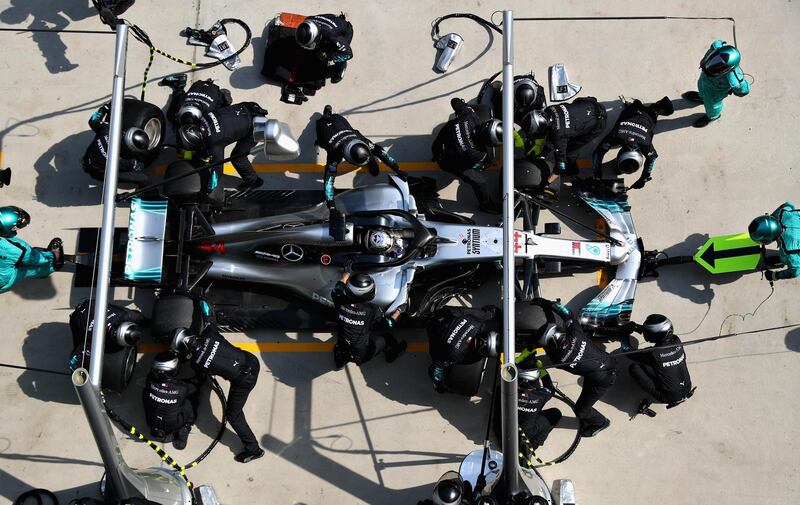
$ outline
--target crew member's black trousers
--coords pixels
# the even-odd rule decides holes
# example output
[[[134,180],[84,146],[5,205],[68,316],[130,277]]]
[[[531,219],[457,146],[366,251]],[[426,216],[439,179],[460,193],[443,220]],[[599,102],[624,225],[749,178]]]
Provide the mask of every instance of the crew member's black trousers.
[[[520,426],[534,449],[543,445],[550,433],[558,423],[562,416],[561,412],[555,408],[549,408],[541,411],[531,417],[525,416],[520,416]]]
[[[443,170],[450,173],[469,185],[473,190],[477,198],[482,209],[486,209],[491,210],[500,208],[499,200],[495,198],[491,191],[493,186],[490,182],[485,172],[477,169],[456,170],[443,167]]]
[[[226,403],[226,413],[227,421],[240,438],[244,446],[244,449],[248,451],[255,451],[260,448],[257,439],[248,424],[244,414],[243,409],[251,392],[256,385],[260,368],[260,364],[257,358],[251,354],[247,354],[247,362],[244,364],[239,376],[231,383]]]
[[[594,427],[599,426],[605,423],[606,418],[592,407],[613,385],[616,379],[616,370],[610,370],[604,374],[596,374],[584,377],[584,381],[581,393],[575,405],[575,411],[581,423],[581,427]]]
[[[350,344],[343,339],[338,339],[333,349],[335,362],[337,369],[348,362],[352,362],[360,366],[386,350],[387,346],[393,346],[397,344],[397,340],[389,332],[377,335],[372,335],[369,339]]]

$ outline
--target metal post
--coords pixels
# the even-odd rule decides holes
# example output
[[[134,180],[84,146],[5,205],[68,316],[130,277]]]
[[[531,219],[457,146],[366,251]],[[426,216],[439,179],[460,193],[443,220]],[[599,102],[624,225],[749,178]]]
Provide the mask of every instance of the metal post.
[[[106,471],[107,481],[107,487],[109,483],[114,493],[105,493],[119,498],[140,497],[144,496],[138,489],[146,489],[145,483],[128,467],[122,456],[108,419],[105,414],[97,387],[87,381],[88,373],[82,368],[75,371],[72,376],[72,381],[84,410]]]
[[[99,258],[97,265],[97,283],[95,297],[90,367],[90,383],[100,389],[101,383],[106,327],[106,315],[110,277],[114,231],[115,201],[117,190],[118,168],[121,143],[121,127],[124,96],[128,27],[125,23],[116,24],[116,40],[114,74],[109,131],[108,147],[103,196],[103,216],[100,241]]]
[[[503,255],[503,277],[504,349],[501,373],[502,424],[504,469],[506,488],[509,497],[513,496],[519,489],[518,454],[517,381],[517,372],[515,364],[515,279],[514,236],[514,159],[513,70],[513,12],[507,9],[503,14],[503,86],[502,90],[503,118],[503,234],[504,238]]]

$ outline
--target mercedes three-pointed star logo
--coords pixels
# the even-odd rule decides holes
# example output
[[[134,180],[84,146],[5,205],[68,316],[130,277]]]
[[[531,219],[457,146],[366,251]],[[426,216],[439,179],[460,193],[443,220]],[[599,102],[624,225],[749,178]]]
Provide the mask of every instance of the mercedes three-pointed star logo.
[[[303,259],[304,253],[303,249],[299,246],[294,244],[284,244],[281,249],[281,254],[284,259],[290,262],[297,262]]]

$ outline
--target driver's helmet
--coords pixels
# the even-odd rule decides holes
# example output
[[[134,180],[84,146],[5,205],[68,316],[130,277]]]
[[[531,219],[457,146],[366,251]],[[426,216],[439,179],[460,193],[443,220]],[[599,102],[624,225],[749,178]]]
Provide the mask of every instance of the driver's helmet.
[[[126,148],[132,152],[137,153],[142,153],[147,151],[150,145],[150,139],[146,132],[142,129],[133,127],[127,129],[124,133],[123,138],[123,142]]]
[[[375,283],[370,275],[363,273],[356,273],[351,275],[346,284],[345,291],[348,297],[353,303],[368,302],[374,298],[376,289]]]
[[[770,215],[764,215],[756,218],[749,224],[748,231],[751,239],[754,241],[764,245],[770,244],[779,238],[782,232],[782,226],[778,219]]]
[[[389,233],[382,230],[370,230],[367,234],[367,246],[370,251],[380,253],[389,251],[395,245],[395,238]]]
[[[728,45],[724,45],[712,51],[702,60],[700,65],[704,73],[711,77],[719,77],[728,73],[738,66],[741,60],[741,54],[734,46]]]
[[[179,367],[179,362],[177,354],[173,351],[165,351],[158,354],[155,358],[151,366],[151,370],[154,376],[161,380],[172,379],[177,376]]]
[[[0,208],[0,237],[10,238],[16,235],[17,230],[21,229],[28,225],[30,221],[30,215],[24,210],[15,206],[5,206]]]
[[[314,21],[310,19],[305,19],[297,28],[295,34],[296,40],[301,47],[308,50],[314,50],[316,47],[320,39],[320,29]]]
[[[645,158],[638,148],[635,144],[626,144],[620,148],[616,159],[617,165],[617,169],[620,174],[632,174],[638,171],[644,166]]]
[[[666,316],[659,314],[649,314],[642,325],[644,339],[651,343],[658,343],[668,338],[672,335],[674,330],[672,322]]]

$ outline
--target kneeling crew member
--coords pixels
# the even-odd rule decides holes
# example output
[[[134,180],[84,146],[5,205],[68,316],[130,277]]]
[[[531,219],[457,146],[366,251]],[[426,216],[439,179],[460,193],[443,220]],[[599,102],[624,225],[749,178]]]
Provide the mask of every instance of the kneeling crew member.
[[[105,171],[108,152],[108,147],[110,128],[110,103],[102,106],[92,115],[88,123],[90,127],[95,134],[95,138],[87,148],[82,159],[82,168],[91,177],[98,181],[103,182],[105,178]],[[144,163],[135,159],[128,159],[120,156],[118,170],[118,182],[134,184],[140,187],[147,185],[149,181],[148,175],[143,171],[145,167]],[[121,132],[124,146],[130,153],[144,153],[149,149],[150,139],[146,132],[139,128],[129,128]]]
[[[479,202],[480,209],[487,212],[500,213],[501,207],[498,195],[493,194],[490,182],[484,171],[494,159],[494,148],[502,143],[502,125],[500,121],[491,118],[491,108],[485,104],[470,106],[463,99],[455,98],[451,100],[451,105],[456,114],[455,118],[448,121],[438,133],[432,145],[433,159],[443,171],[450,173],[471,186]]]
[[[237,187],[238,192],[255,189],[263,185],[263,181],[256,173],[248,156],[257,143],[254,137],[255,121],[258,117],[260,121],[268,112],[253,102],[243,102],[206,113],[200,119],[198,124],[183,125],[178,131],[178,139],[181,148],[188,151],[197,151],[212,158],[212,161],[218,162],[224,159],[224,150],[229,145],[235,143],[231,156],[231,163],[244,181]],[[223,168],[221,164],[217,164],[212,169],[210,186],[211,190],[220,182]]]
[[[173,434],[173,446],[180,451],[186,447],[189,433],[196,418],[198,399],[198,390],[196,385],[188,381],[177,379],[179,368],[179,362],[177,354],[173,351],[166,351],[157,355],[149,372],[143,393],[143,401],[146,420],[151,434],[155,438],[162,441]]]
[[[651,314],[645,320],[641,328],[644,339],[648,342],[655,344],[655,348],[649,352],[634,353],[627,357],[634,361],[629,367],[629,373],[643,390],[658,402],[667,404],[667,408],[671,408],[683,402],[692,396],[694,391],[686,362],[686,356],[680,339],[673,332],[673,326],[670,320],[661,314]],[[649,408],[652,401],[648,397],[640,402],[639,411],[653,418],[656,414]]]
[[[232,105],[232,97],[230,91],[215,84],[212,79],[196,81],[190,86],[188,91],[184,91],[186,80],[186,74],[176,74],[163,78],[159,85],[171,87],[172,92],[167,113],[168,119],[178,126],[189,124],[197,124],[204,114]]]
[[[243,409],[251,392],[256,386],[260,369],[260,362],[255,356],[232,345],[220,334],[215,324],[211,323],[206,326],[200,336],[191,335],[186,328],[179,328],[173,331],[171,339],[171,348],[186,356],[191,360],[191,365],[198,375],[208,374],[221,377],[231,383],[226,402],[226,418],[243,443],[244,449],[233,457],[237,462],[246,463],[264,456],[264,451],[260,447],[256,438],[247,422]]]
[[[106,351],[116,352],[124,347],[136,344],[141,338],[140,326],[146,323],[147,319],[140,311],[113,304],[108,304],[106,314]],[[70,369],[74,371],[80,366],[88,366],[91,354],[91,342],[93,337],[94,313],[93,299],[86,299],[77,305],[70,315],[69,323],[73,341],[73,350],[70,360]]]
[[[406,350],[407,342],[396,340],[388,331],[376,335],[376,325],[383,322],[391,329],[405,308],[402,306],[392,313],[390,317],[384,317],[384,311],[377,305],[371,302],[375,295],[375,283],[371,276],[365,273],[352,274],[350,265],[347,265],[343,274],[331,293],[331,297],[337,313],[338,330],[336,343],[333,350],[335,368],[339,371],[347,362],[352,362],[360,366],[384,351],[386,361],[392,363]]]
[[[354,34],[352,24],[346,20],[344,13],[339,15],[324,14],[307,17],[296,29],[295,36],[298,43],[304,49],[313,51],[319,60],[326,63],[330,62],[328,76],[333,84],[341,81],[347,66],[347,61],[353,58],[351,45]]]
[[[26,242],[17,236],[17,230],[22,229],[30,223],[30,215],[21,208],[13,206],[0,207],[0,293],[8,291],[20,280],[31,278],[45,278],[63,266],[63,244],[61,238],[53,238],[46,249],[31,246]]]
[[[407,175],[402,171],[394,158],[384,149],[379,145],[372,142],[358,131],[354,129],[344,117],[338,114],[333,114],[331,105],[326,105],[323,113],[316,123],[316,144],[326,152],[327,156],[324,177],[324,188],[325,200],[331,213],[331,236],[338,240],[343,240],[345,233],[344,219],[340,212],[335,208],[334,197],[334,183],[337,173],[338,164],[343,160],[355,166],[368,166],[370,174],[376,177],[379,173],[379,161],[387,165],[403,180],[407,180]]]
[[[548,321],[559,321],[547,323],[539,332],[538,344],[544,347],[546,354],[553,364],[569,364],[563,370],[576,375],[582,376],[584,380],[581,393],[575,404],[575,411],[580,421],[581,437],[592,437],[610,425],[610,421],[592,407],[615,383],[617,371],[613,359],[605,352],[596,347],[585,335],[569,309],[559,303],[537,297],[533,302],[542,308]]]
[[[577,163],[578,151],[601,133],[605,127],[606,121],[606,112],[602,105],[593,97],[577,98],[572,103],[552,105],[542,110],[534,110],[527,114],[520,125],[527,138],[545,138],[544,154],[553,151],[555,163],[554,172],[549,178],[548,183],[552,183],[561,175],[573,175],[577,173]]]
[[[594,176],[599,179],[602,175],[601,171],[603,158],[610,148],[620,147],[616,160],[616,174],[632,174],[639,170],[643,169],[639,179],[630,187],[634,189],[641,189],[650,179],[658,156],[652,142],[658,115],[670,116],[674,111],[674,107],[667,96],[652,104],[645,105],[637,99],[625,106],[612,130],[600,143],[593,153],[592,161]]]
[[[764,245],[777,241],[779,249],[779,261],[787,268],[777,271],[767,270],[765,276],[771,282],[775,280],[790,279],[800,276],[800,211],[792,202],[785,202],[770,215],[760,216],[752,221],[749,227],[749,234],[752,240]]]
[[[436,311],[427,326],[428,337],[430,342],[429,351],[433,363],[427,370],[437,392],[442,393],[447,391],[446,383],[450,369],[456,364],[472,364],[491,356],[496,356],[499,345],[499,337],[496,320],[499,312],[496,306],[489,305],[480,309],[446,306]]]
[[[550,433],[560,421],[562,415],[559,409],[555,408],[544,409],[545,404],[552,398],[555,392],[555,386],[547,371],[543,369],[541,361],[534,359],[536,365],[531,369],[519,369],[518,396],[518,424],[520,431],[520,453],[526,455],[527,461],[532,461],[534,457],[530,452],[543,445]],[[494,423],[495,436],[501,441],[502,433],[501,402],[495,400]],[[500,395],[499,385],[494,395]]]

